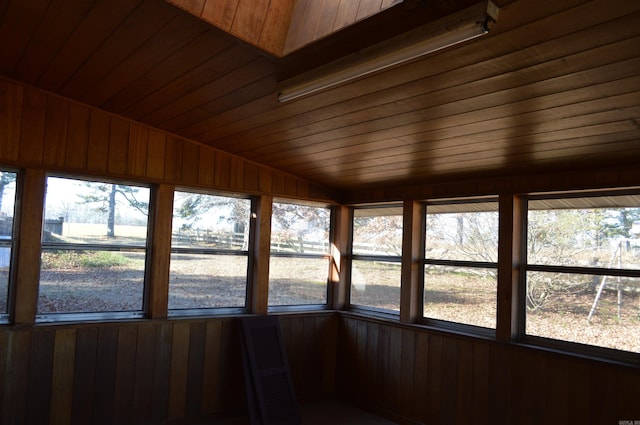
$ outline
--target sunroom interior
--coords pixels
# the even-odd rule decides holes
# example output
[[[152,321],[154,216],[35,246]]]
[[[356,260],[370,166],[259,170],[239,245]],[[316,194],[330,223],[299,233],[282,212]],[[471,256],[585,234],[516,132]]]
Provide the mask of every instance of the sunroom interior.
[[[239,320],[249,317],[277,317],[297,406],[334,401],[400,424],[626,424],[640,421],[640,5],[636,1],[433,0],[0,0],[0,424],[216,424],[250,413]]]

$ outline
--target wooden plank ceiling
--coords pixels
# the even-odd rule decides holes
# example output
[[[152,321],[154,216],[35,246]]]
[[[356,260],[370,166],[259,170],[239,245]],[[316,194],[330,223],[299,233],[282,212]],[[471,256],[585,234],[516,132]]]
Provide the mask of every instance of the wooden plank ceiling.
[[[474,2],[438,1],[406,1],[282,58],[264,52],[203,21],[175,5],[156,0],[0,0],[0,75],[74,99],[345,192],[382,187],[556,170],[637,163],[640,158],[640,3],[636,0],[499,0],[500,19],[488,36],[299,100],[283,103],[277,102],[277,80],[393,35]]]

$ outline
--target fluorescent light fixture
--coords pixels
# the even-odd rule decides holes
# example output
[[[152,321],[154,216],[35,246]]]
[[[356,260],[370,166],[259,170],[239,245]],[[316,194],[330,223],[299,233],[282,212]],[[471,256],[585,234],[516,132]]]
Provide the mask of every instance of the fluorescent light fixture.
[[[454,45],[482,36],[488,32],[490,23],[496,22],[499,9],[492,2],[488,0],[404,34],[339,59],[279,83],[278,101],[284,102],[327,89],[423,56]]]

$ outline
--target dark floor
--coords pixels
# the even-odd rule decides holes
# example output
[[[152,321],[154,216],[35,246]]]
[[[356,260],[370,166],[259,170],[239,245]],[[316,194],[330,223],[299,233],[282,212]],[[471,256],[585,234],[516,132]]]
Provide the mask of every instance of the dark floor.
[[[300,405],[300,411],[303,425],[397,425],[395,423],[339,401],[335,400],[326,400],[319,402],[307,403]],[[249,419],[245,416],[242,416],[204,423],[200,423],[197,425],[250,425]]]

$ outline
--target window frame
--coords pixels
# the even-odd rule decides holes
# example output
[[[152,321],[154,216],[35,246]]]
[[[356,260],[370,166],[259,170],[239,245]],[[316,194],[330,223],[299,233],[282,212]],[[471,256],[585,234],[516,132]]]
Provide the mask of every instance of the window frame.
[[[496,209],[495,211],[498,215],[498,233],[499,231],[500,221],[499,200],[497,195],[495,196],[490,196],[463,198],[453,198],[428,200],[423,202],[423,216],[424,223],[421,236],[423,242],[422,259],[422,274],[423,274],[420,303],[420,316],[419,323],[431,327],[458,333],[468,334],[485,338],[495,339],[499,320],[498,315],[498,290],[496,285],[496,296],[494,301],[496,305],[496,327],[492,328],[428,317],[424,313],[425,302],[426,270],[427,266],[431,265],[449,267],[461,267],[475,269],[488,269],[495,270],[496,277],[499,269],[499,256],[496,262],[464,260],[432,259],[427,258],[425,247],[427,240],[427,224],[429,212],[429,206],[435,206],[463,204],[496,203]],[[500,252],[498,245],[496,255]]]
[[[82,251],[134,252],[141,252],[145,255],[140,310],[117,311],[73,312],[39,313],[37,309],[39,302],[38,300],[36,306],[35,323],[39,324],[71,322],[89,322],[111,320],[141,319],[145,317],[147,312],[147,298],[150,271],[149,266],[151,250],[151,239],[153,210],[154,206],[152,201],[154,188],[151,184],[147,184],[108,178],[103,179],[79,175],[47,173],[45,177],[45,186],[50,178],[56,178],[86,182],[122,185],[148,189],[149,193],[149,209],[146,224],[146,233],[144,245],[121,244],[95,244],[48,242],[44,240],[44,225],[40,242],[40,259],[44,252],[51,250]],[[47,188],[45,188],[43,203],[43,224],[46,216],[46,206]],[[39,273],[42,271],[42,264],[39,263]],[[38,285],[39,290],[41,283],[39,274]]]
[[[249,237],[248,245],[246,250],[240,250],[198,247],[194,248],[173,246],[173,221],[174,217],[172,209],[171,245],[169,259],[169,272],[170,274],[171,255],[176,254],[217,255],[246,257],[245,287],[244,306],[232,307],[210,307],[188,308],[169,308],[169,297],[167,297],[167,316],[171,318],[190,317],[198,316],[203,317],[211,317],[225,315],[245,314],[249,312],[249,297],[251,280],[250,279],[252,263],[254,233],[252,228],[256,223],[252,218],[255,213],[255,198],[249,196],[233,193],[225,193],[214,191],[204,191],[193,188],[177,187],[173,190],[174,202],[176,192],[205,195],[219,197],[240,199],[249,201],[249,218],[246,224]],[[171,282],[169,281],[167,290],[170,291]]]
[[[528,225],[529,205],[530,201],[543,200],[552,200],[629,195],[640,196],[640,188],[607,189],[605,190],[594,190],[539,193],[531,193],[523,195],[524,207],[520,218],[522,225],[521,245],[519,248],[522,254],[521,272],[517,283],[519,290],[516,308],[522,313],[517,315],[517,333],[513,342],[523,345],[558,352],[567,353],[580,357],[623,364],[640,364],[640,353],[606,347],[536,335],[526,334],[527,306],[527,272],[540,272],[603,276],[614,276],[640,278],[640,269],[621,269],[602,267],[552,265],[536,264],[529,264],[528,253]],[[608,208],[606,207],[592,207],[596,208]]]
[[[349,240],[351,241],[347,257],[349,262],[347,281],[347,286],[348,300],[347,307],[349,311],[391,319],[396,321],[400,319],[400,310],[402,307],[402,298],[401,294],[403,285],[402,278],[403,255],[402,251],[398,256],[384,255],[356,254],[353,249],[354,244],[355,224],[355,211],[368,209],[399,208],[401,212],[400,216],[403,222],[403,239],[404,237],[404,204],[395,202],[393,203],[378,203],[362,205],[355,205],[350,207],[350,231]],[[352,291],[353,262],[355,261],[363,261],[397,263],[400,268],[400,292],[398,296],[399,307],[397,311],[378,307],[352,303]]]
[[[328,310],[331,304],[329,287],[330,283],[331,255],[330,248],[333,242],[332,239],[334,222],[332,218],[335,214],[334,208],[330,205],[323,203],[298,201],[284,198],[274,198],[272,202],[271,217],[271,226],[273,226],[273,204],[277,203],[317,208],[327,209],[329,214],[328,243],[328,248],[326,253],[306,253],[284,252],[274,252],[273,248],[273,232],[271,232],[269,244],[270,248],[269,253],[269,263],[272,258],[290,258],[313,259],[322,259],[326,261],[327,265],[326,271],[325,296],[325,303],[281,305],[271,305],[267,300],[267,312],[271,313],[284,312],[300,312],[309,311]],[[266,289],[269,291],[271,287],[271,267],[269,267],[269,287]]]
[[[13,214],[11,226],[11,235],[10,239],[0,239],[0,248],[9,248],[10,252],[7,280],[7,290],[5,296],[6,312],[0,312],[0,324],[7,324],[11,323],[12,310],[14,306],[12,302],[15,282],[15,272],[16,246],[18,227],[19,201],[20,193],[19,195],[20,186],[19,181],[21,178],[21,173],[17,170],[7,167],[1,167],[0,172],[10,173],[15,174],[15,184],[13,204]]]

